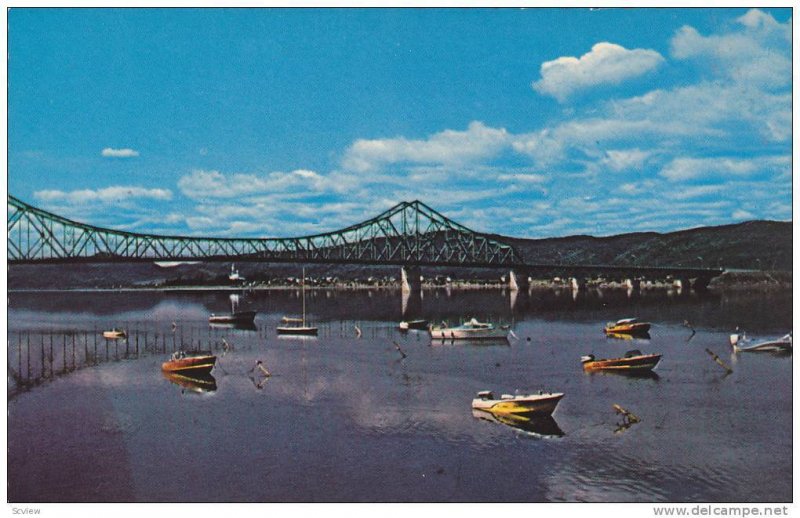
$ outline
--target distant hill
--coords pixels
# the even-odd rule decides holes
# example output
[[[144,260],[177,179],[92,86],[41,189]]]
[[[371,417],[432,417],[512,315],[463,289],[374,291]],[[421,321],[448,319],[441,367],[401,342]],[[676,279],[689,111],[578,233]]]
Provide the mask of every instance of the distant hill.
[[[720,267],[740,269],[792,270],[792,223],[760,220],[727,225],[702,227],[667,233],[648,232],[624,234],[600,238],[582,235],[559,238],[533,239],[512,238],[498,235],[492,237],[509,243],[516,247],[528,263],[551,264],[584,264],[650,266]]]
[[[523,239],[496,235],[490,236],[515,246],[527,262],[543,264],[587,264],[610,265],[711,267],[792,271],[792,222],[752,221],[738,224],[698,228],[662,234],[653,232],[624,234],[606,237],[578,236],[541,239]],[[80,288],[109,288],[148,285],[226,285],[230,263],[183,264],[164,269],[152,263],[88,264],[14,265],[8,269],[8,282],[11,289]],[[307,265],[307,275],[311,278],[337,277],[341,279],[399,279],[399,268],[391,266],[324,265]],[[264,281],[300,276],[300,264],[253,263],[243,262],[235,265],[249,281]],[[462,279],[496,280],[503,274],[494,269],[460,269],[442,268],[423,268],[424,276],[449,276]]]

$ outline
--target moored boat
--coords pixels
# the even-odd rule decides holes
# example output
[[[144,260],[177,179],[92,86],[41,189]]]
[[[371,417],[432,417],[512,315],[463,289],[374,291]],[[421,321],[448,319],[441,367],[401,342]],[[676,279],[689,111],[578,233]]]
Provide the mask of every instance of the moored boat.
[[[217,314],[212,313],[209,317],[208,320],[210,324],[222,324],[253,325],[257,311],[237,311],[236,309],[239,303],[239,294],[231,294],[230,297],[231,309],[231,313]]]
[[[236,311],[228,314],[211,314],[208,319],[210,324],[253,324],[257,311]]]
[[[307,325],[306,320],[305,286],[305,271],[303,267],[302,280],[302,318],[286,317],[285,315],[282,319],[283,325],[278,326],[276,330],[279,335],[312,336],[316,336],[319,332],[317,327]]]
[[[606,324],[604,330],[607,334],[612,333],[619,333],[633,335],[641,335],[647,333],[652,325],[646,322],[641,322],[636,318],[624,318],[626,319],[621,319],[616,322],[610,322]]]
[[[563,393],[546,393],[523,395],[515,395],[505,394],[501,395],[500,399],[495,399],[492,391],[482,391],[477,393],[477,398],[472,400],[472,408],[497,414],[506,415],[531,416],[538,415],[551,415],[564,395]]]
[[[491,323],[482,323],[473,318],[459,326],[449,327],[444,324],[439,326],[433,326],[429,328],[429,332],[432,339],[453,340],[507,339],[509,331],[510,330],[496,327]]]
[[[199,374],[208,374],[214,367],[216,360],[216,356],[209,351],[196,351],[192,352],[180,351],[175,351],[167,362],[162,363],[162,370],[168,372],[190,373],[195,376]]]
[[[594,355],[586,355],[581,358],[584,370],[590,371],[599,370],[641,371],[649,371],[656,367],[663,355],[657,354],[643,354],[637,350],[633,350],[626,353],[623,358],[603,359],[595,359]]]
[[[426,320],[418,319],[420,320],[402,321],[399,324],[399,328],[401,331],[416,330],[427,330],[429,327],[429,322]]]
[[[774,340],[767,340],[753,343],[752,340],[748,339],[744,333],[740,334],[731,334],[730,341],[735,352],[782,352],[791,351],[793,347],[792,342],[792,333],[790,332],[782,337]]]
[[[127,333],[123,330],[117,330],[115,327],[111,330],[103,332],[103,337],[107,339],[112,339],[114,340],[119,339],[123,339],[127,338]]]

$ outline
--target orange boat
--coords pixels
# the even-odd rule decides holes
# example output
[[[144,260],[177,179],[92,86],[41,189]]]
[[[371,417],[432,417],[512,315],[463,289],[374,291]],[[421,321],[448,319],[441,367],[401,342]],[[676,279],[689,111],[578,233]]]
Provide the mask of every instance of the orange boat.
[[[662,356],[658,354],[643,354],[638,350],[633,350],[626,353],[625,357],[612,359],[597,359],[592,355],[583,356],[581,359],[584,370],[588,371],[603,370],[610,370],[631,372],[632,371],[649,371],[656,367]]]
[[[615,323],[611,322],[605,325],[604,331],[608,334],[617,334],[640,335],[646,334],[649,330],[652,324],[645,322],[640,322],[635,318],[628,318],[619,320]]]
[[[171,372],[177,372],[195,375],[210,373],[214,366],[216,361],[216,356],[209,351],[197,351],[193,352],[175,351],[167,362],[162,363],[162,371]]]

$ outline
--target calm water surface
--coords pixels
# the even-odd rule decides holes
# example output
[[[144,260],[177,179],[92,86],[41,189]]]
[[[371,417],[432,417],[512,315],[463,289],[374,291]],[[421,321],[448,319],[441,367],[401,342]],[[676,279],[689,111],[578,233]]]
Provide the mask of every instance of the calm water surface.
[[[792,356],[731,354],[727,336],[738,325],[754,336],[776,337],[792,329],[791,293],[705,295],[647,292],[630,296],[623,291],[539,292],[517,297],[494,289],[446,293],[443,289],[403,302],[398,291],[308,291],[308,308],[321,333],[317,339],[278,339],[274,330],[281,316],[300,311],[298,291],[241,293],[239,307],[259,310],[255,330],[208,329],[207,314],[229,310],[229,292],[132,292],[10,293],[9,300],[8,495],[11,502],[127,501],[159,502],[220,501],[302,502],[481,501],[792,501]],[[474,417],[469,404],[476,391],[504,392],[545,390],[566,392],[551,421],[527,431]],[[406,316],[451,321],[470,316],[511,325],[517,338],[496,346],[431,342],[426,335],[395,329],[405,306]],[[217,350],[219,361],[204,389],[167,380],[160,371],[160,363],[181,343]],[[642,378],[583,373],[579,356],[617,357],[634,348],[665,355],[654,376]],[[650,340],[606,339],[601,326],[607,321],[636,315],[653,323]],[[639,423],[622,430],[612,405],[621,405],[642,418]],[[98,333],[114,326],[128,329],[128,341],[105,342]],[[267,379],[249,374],[258,359],[275,374]],[[704,352],[708,347],[734,368],[730,376]],[[234,350],[220,349],[223,338]],[[689,319],[696,334],[682,324]],[[407,354],[403,359],[393,341]]]

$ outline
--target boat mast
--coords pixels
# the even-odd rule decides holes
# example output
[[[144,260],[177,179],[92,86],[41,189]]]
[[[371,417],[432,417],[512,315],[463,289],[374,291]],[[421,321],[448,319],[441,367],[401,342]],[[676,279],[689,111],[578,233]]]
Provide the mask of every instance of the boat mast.
[[[302,273],[302,315],[303,327],[305,327],[305,323],[306,319],[305,317],[306,313],[305,304],[305,269],[303,266]]]

